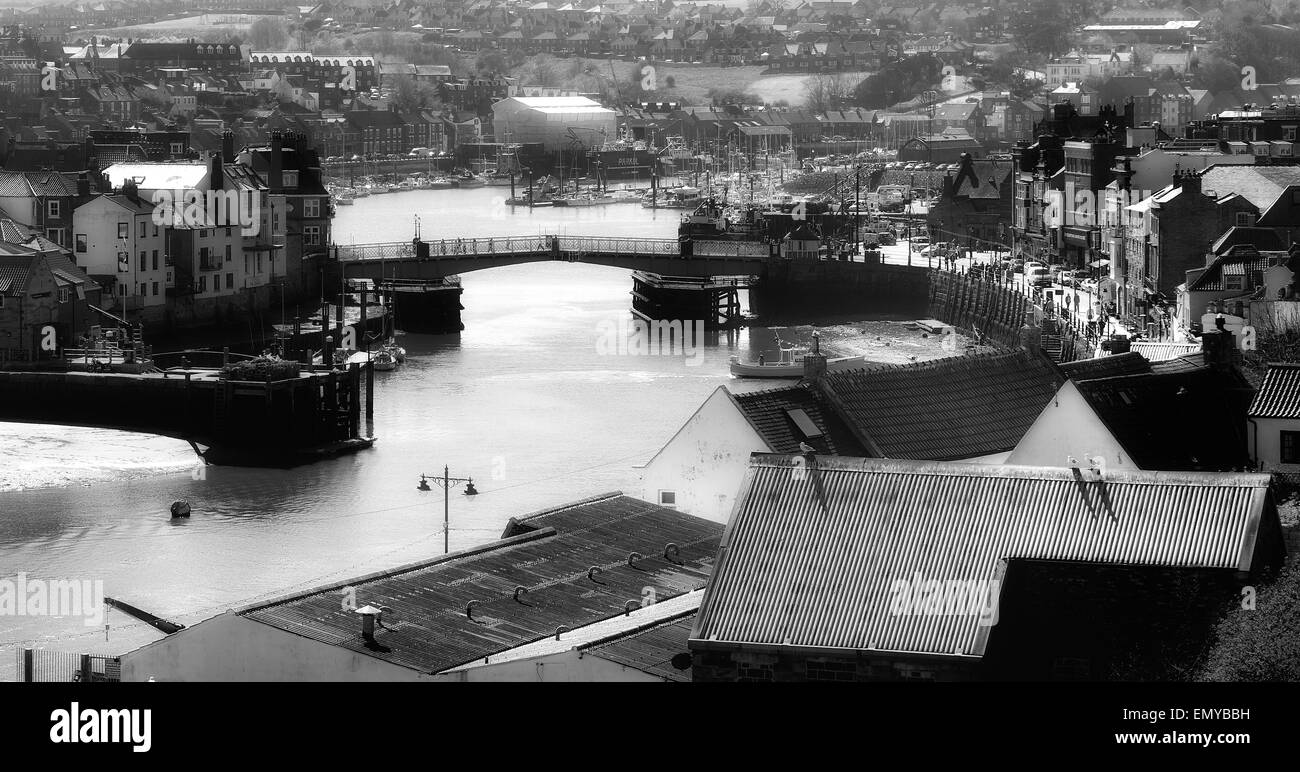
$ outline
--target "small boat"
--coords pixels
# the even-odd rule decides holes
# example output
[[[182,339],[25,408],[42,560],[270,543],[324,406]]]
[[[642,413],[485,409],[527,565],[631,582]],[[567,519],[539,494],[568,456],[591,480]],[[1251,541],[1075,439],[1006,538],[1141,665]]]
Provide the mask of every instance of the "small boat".
[[[382,346],[382,350],[393,356],[396,361],[400,364],[405,362],[407,357],[406,350],[402,347],[396,344],[395,340],[391,338]]]
[[[355,198],[359,198],[366,197],[370,195],[370,191],[362,185],[351,190],[352,196]]]
[[[572,196],[562,197],[553,199],[555,206],[570,207],[583,207],[603,205],[612,203],[616,200],[611,195],[601,194],[583,194]]]
[[[335,195],[333,200],[336,205],[345,206],[354,204],[354,197],[347,193],[340,193]]]
[[[377,371],[391,371],[396,369],[399,363],[397,359],[393,354],[386,350],[380,350],[371,354],[370,359],[371,366]]]
[[[445,177],[438,177],[431,180],[427,184],[428,189],[448,189],[454,187],[454,183],[449,179]]]
[[[730,371],[733,376],[753,378],[801,378],[804,373],[803,355],[793,355],[793,349],[783,349],[781,359],[776,362],[741,363],[736,355],[730,358]],[[827,370],[831,372],[865,367],[868,363],[864,355],[827,359]]]

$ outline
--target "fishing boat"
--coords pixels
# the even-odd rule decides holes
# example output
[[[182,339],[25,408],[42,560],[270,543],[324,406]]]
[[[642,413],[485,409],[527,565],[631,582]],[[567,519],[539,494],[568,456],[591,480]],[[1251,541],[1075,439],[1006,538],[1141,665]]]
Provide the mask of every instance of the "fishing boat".
[[[466,172],[465,174],[458,176],[455,180],[456,185],[461,188],[473,188],[485,186],[484,180]]]
[[[349,193],[337,193],[333,198],[334,204],[341,206],[346,206],[354,204],[354,197]]]
[[[679,187],[662,190],[656,199],[645,198],[642,204],[643,208],[662,208],[695,209],[705,200],[701,189],[692,187]]]
[[[737,356],[730,357],[730,371],[733,376],[752,378],[801,378],[804,373],[804,354],[796,354],[794,349],[782,349],[780,359],[776,362],[765,362],[760,358],[760,362],[741,362]],[[861,356],[827,359],[827,371],[833,372],[865,367],[868,363],[865,357]]]
[[[449,178],[439,176],[433,179],[426,186],[431,189],[446,189],[454,187],[454,184]]]

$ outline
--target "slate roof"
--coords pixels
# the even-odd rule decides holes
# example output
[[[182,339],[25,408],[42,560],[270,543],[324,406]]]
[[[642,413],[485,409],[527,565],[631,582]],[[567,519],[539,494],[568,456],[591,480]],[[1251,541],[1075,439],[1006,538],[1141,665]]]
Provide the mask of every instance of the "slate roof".
[[[1284,363],[1269,363],[1262,385],[1249,408],[1248,413],[1251,417],[1260,418],[1300,419],[1300,364]]]
[[[830,407],[823,405],[816,392],[804,386],[788,387],[731,395],[738,408],[774,452],[800,453],[800,442],[806,442],[821,452],[827,452],[838,455],[864,455],[866,451],[855,438],[851,430]],[[803,410],[824,436],[809,439],[798,427],[790,411]]]
[[[1300,185],[1300,167],[1291,166],[1225,165],[1214,165],[1201,172],[1201,188],[1203,192],[1214,192],[1221,195],[1236,193],[1247,199],[1261,211],[1267,210],[1290,185]]]
[[[634,609],[627,613],[511,649],[454,669],[460,672],[478,667],[559,654],[577,649],[584,656],[596,656],[671,681],[691,681],[690,668],[679,669],[672,664],[673,658],[684,653],[689,657],[688,636],[703,596],[703,590],[697,590]]]
[[[1014,448],[1065,379],[1049,359],[1041,355],[1021,350],[988,354],[959,356],[918,363],[829,373],[819,380],[818,387],[873,457],[913,459],[952,460],[1005,452]]]
[[[624,614],[626,602],[643,598],[643,587],[654,587],[660,601],[701,588],[709,575],[723,526],[614,492],[511,520],[499,541],[406,566],[340,582],[240,610],[239,615],[292,633],[425,673],[436,673],[554,635],[558,626],[576,628]],[[344,586],[355,588],[357,605],[389,606],[394,621],[376,630],[374,649],[361,638],[357,614],[341,609],[340,592]],[[471,618],[465,614],[469,602],[475,602]],[[677,553],[668,553],[668,544],[677,544]]]
[[[1192,371],[1124,376],[1074,382],[1077,389],[1136,465],[1145,470],[1187,471],[1226,471],[1245,468],[1249,463],[1245,434],[1247,406],[1251,389],[1239,376],[1227,375],[1207,368]]]
[[[987,581],[999,579],[1006,560],[1027,559],[1249,571],[1276,556],[1255,551],[1260,530],[1278,528],[1269,475],[1109,471],[1103,482],[1085,481],[1078,470],[834,457],[819,458],[804,476],[791,475],[793,461],[786,455],[755,454],[691,635],[692,651],[754,645],[779,649],[849,650],[868,655],[888,651],[956,658],[982,657],[990,628],[980,624],[980,614],[893,614],[891,588],[920,574],[923,579]]]
[[[1253,279],[1246,281],[1256,273],[1266,271],[1269,267],[1269,257],[1251,248],[1234,250],[1215,258],[1200,276],[1187,287],[1187,291],[1226,291],[1225,276],[1243,276],[1242,291],[1253,285]]]
[[[1135,341],[1130,344],[1131,351],[1144,357],[1151,362],[1162,362],[1186,355],[1200,353],[1202,349],[1201,343],[1144,342],[1140,341]]]
[[[1184,355],[1163,361],[1153,362],[1151,366],[1152,372],[1158,374],[1163,373],[1192,371],[1202,369],[1206,366],[1202,352]]]
[[[1057,366],[1070,380],[1083,380],[1137,374],[1146,374],[1151,372],[1151,362],[1139,352],[1131,351],[1125,353],[1061,363]]]

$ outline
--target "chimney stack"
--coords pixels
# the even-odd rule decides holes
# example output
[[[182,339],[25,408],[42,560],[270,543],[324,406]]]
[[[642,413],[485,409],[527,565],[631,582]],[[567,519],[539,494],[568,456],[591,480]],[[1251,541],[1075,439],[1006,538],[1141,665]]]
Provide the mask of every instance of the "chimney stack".
[[[77,196],[80,198],[88,198],[90,195],[90,182],[88,174],[85,170],[78,173],[77,184]]]
[[[1201,337],[1203,357],[1206,365],[1215,370],[1222,372],[1230,371],[1237,363],[1237,355],[1236,336],[1225,327],[1225,319],[1221,313],[1215,319],[1216,329],[1204,331]]]
[[[224,163],[235,163],[234,133],[231,129],[226,129],[222,135],[222,155]]]
[[[280,192],[283,187],[283,164],[282,154],[283,140],[281,134],[277,131],[270,134],[271,157],[268,178],[268,185],[271,192]]]
[[[209,165],[210,173],[209,188],[214,191],[222,190],[224,186],[224,170],[221,153],[211,152],[209,158]]]
[[[1035,322],[1034,312],[1032,309],[1025,312],[1025,322],[1020,331],[1020,341],[1022,347],[1033,355],[1041,351],[1042,331]]]
[[[803,357],[803,377],[805,381],[816,382],[827,372],[827,361],[825,356],[820,352],[819,337],[818,333],[813,332],[813,350]]]

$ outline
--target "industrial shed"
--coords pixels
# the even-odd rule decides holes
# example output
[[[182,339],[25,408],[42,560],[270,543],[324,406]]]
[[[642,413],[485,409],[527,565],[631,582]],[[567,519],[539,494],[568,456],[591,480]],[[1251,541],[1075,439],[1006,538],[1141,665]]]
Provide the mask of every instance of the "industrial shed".
[[[573,146],[575,137],[588,147],[616,137],[616,112],[586,97],[511,97],[493,104],[493,124],[497,141],[517,143],[542,143],[548,151],[567,150]]]

